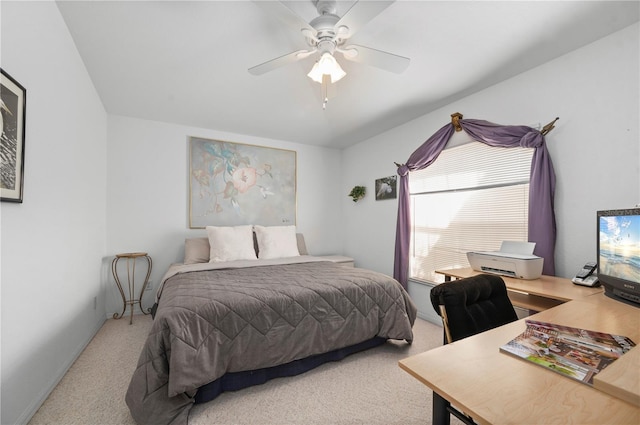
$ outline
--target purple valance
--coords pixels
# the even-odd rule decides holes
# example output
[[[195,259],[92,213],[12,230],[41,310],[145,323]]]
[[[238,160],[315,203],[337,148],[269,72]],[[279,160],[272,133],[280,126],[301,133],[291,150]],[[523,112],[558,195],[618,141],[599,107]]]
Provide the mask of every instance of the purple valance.
[[[463,130],[470,135],[472,139],[496,147],[521,147],[534,148],[535,152],[532,158],[529,195],[528,228],[529,241],[537,243],[534,254],[544,258],[543,275],[555,275],[555,262],[554,257],[556,233],[554,206],[555,176],[552,163],[546,146],[543,133],[527,126],[504,126],[481,120],[469,119],[462,119],[458,121]],[[411,222],[409,202],[408,172],[423,169],[434,162],[445,147],[455,130],[454,123],[449,123],[436,132],[411,155],[405,164],[398,167],[398,174],[400,178],[398,201],[398,212],[396,232],[396,244],[394,270],[394,276],[406,289],[408,278],[410,237]]]

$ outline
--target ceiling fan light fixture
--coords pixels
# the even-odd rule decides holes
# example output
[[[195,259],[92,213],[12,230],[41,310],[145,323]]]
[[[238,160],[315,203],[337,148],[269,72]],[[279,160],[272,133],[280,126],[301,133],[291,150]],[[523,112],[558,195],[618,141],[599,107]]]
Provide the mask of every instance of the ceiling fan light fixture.
[[[331,78],[331,83],[335,83],[344,77],[346,73],[340,66],[332,54],[326,51],[314,65],[310,72],[306,75],[314,81],[322,84],[323,75],[329,75]]]

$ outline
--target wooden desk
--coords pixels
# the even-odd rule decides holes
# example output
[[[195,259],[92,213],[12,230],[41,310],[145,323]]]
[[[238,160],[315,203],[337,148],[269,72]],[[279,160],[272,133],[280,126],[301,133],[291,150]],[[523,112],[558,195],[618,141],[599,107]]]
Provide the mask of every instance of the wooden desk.
[[[523,319],[483,333],[401,360],[399,366],[480,424],[640,424],[640,407],[604,391],[609,386],[622,393],[627,392],[630,402],[640,396],[640,347],[637,346],[615,362],[616,369],[604,370],[599,377],[601,391],[592,387],[512,356],[499,352],[499,347],[523,332],[526,326]],[[534,315],[532,319],[592,330],[628,336],[636,343],[640,343],[640,309],[611,299],[601,293],[581,299],[571,301]]]
[[[515,306],[539,312],[556,306],[568,301],[582,298],[604,292],[601,287],[592,288],[573,284],[570,279],[543,275],[539,279],[531,280],[519,279],[505,276],[501,276],[508,290],[509,297]],[[483,273],[482,272],[474,271],[471,267],[467,268],[436,270],[436,273],[445,275],[445,281],[450,281],[452,277],[457,279],[468,277]]]

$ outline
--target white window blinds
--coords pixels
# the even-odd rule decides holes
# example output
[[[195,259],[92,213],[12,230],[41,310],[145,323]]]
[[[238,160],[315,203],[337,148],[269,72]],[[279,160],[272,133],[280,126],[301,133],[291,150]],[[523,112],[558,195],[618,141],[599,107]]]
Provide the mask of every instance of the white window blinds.
[[[491,147],[481,142],[473,142],[444,150],[432,165],[423,170],[410,173],[409,180],[412,224],[409,278],[441,283],[443,276],[435,274],[435,270],[469,266],[466,256],[467,251],[490,251],[499,249],[503,240],[527,241],[528,199],[531,159],[535,149],[525,148],[505,148]]]

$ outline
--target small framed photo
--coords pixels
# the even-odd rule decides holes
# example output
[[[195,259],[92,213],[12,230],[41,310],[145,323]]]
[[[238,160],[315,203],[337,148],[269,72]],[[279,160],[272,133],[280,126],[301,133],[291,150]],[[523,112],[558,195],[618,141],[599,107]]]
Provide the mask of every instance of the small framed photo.
[[[394,199],[397,198],[397,174],[392,176],[386,177],[378,179],[377,178],[375,182],[376,200]]]
[[[23,199],[24,163],[25,135],[26,95],[26,90],[14,79],[1,68],[0,93],[0,154],[2,158],[2,165],[0,169],[0,201],[21,203]]]

